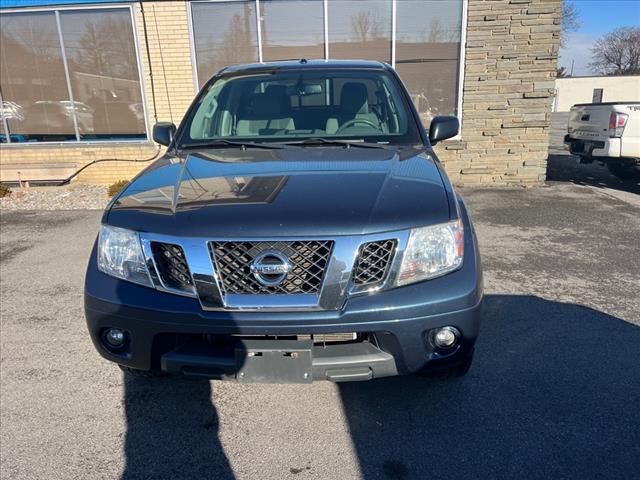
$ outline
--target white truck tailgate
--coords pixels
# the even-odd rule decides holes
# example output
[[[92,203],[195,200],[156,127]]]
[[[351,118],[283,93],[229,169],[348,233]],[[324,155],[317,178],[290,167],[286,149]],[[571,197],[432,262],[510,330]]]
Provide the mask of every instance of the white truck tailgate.
[[[608,105],[576,105],[571,108],[568,123],[568,133],[572,139],[599,141],[606,141],[609,137],[609,121],[610,115],[613,110],[612,106]]]

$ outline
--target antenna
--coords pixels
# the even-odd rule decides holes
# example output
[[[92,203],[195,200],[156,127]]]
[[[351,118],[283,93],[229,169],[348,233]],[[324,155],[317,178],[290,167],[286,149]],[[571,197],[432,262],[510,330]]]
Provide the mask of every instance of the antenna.
[[[154,16],[154,20],[156,32],[156,36],[158,44],[158,48],[160,56],[162,69],[164,80],[165,85],[165,89],[171,122],[174,123],[173,118],[170,98],[168,90],[168,85],[162,49],[160,42],[159,35],[159,31],[155,9],[155,5],[152,5],[152,8]]]
[[[149,42],[146,19],[144,8],[142,0],[140,0],[139,4],[142,17],[143,25],[144,36],[148,65],[150,82],[151,84],[151,90],[153,105],[153,111],[155,123],[158,123],[157,107],[156,100],[155,88],[151,58],[150,51]]]

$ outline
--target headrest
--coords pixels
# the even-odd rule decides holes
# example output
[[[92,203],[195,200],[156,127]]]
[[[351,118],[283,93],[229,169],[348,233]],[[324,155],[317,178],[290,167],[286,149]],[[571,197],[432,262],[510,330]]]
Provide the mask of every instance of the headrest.
[[[285,115],[290,115],[291,109],[291,102],[290,98],[287,94],[287,87],[284,85],[269,85],[265,90],[265,94],[271,97],[275,98],[279,105],[278,113]]]
[[[368,92],[366,87],[363,83],[357,82],[351,82],[343,84],[340,101],[341,103],[341,112],[353,114],[360,113],[368,113]]]
[[[270,85],[265,89],[265,93],[255,93],[250,96],[243,116],[254,117],[276,118],[280,117],[289,116],[291,107],[289,98],[286,94],[286,87],[279,85]]]

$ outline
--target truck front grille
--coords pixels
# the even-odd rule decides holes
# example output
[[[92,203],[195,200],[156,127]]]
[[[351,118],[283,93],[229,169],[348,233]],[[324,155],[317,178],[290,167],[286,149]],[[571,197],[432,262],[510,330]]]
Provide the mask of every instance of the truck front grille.
[[[187,291],[192,289],[193,283],[188,265],[183,251],[180,246],[173,244],[157,242],[151,242],[151,247],[160,278],[166,287]]]
[[[322,286],[326,268],[335,242],[326,240],[308,241],[217,241],[209,243],[210,252],[218,274],[223,295],[232,294],[319,294]],[[278,285],[265,285],[251,270],[251,265],[258,256],[267,250],[278,252],[287,258],[291,267],[289,272]]]
[[[358,287],[372,287],[382,284],[386,278],[395,252],[397,243],[396,240],[383,240],[365,243],[361,247],[353,274],[353,284]]]

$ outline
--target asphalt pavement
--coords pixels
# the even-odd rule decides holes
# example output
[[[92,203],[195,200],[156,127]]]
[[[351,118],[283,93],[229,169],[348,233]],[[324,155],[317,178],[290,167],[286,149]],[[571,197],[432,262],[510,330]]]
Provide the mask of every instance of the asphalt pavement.
[[[320,478],[324,479],[631,478],[640,471],[640,201],[636,184],[621,183],[601,170],[594,175],[576,172],[567,156],[553,159],[549,186],[532,189],[461,189],[475,221],[485,268],[486,297],[483,324],[474,365],[466,378],[450,381],[427,381],[407,376],[354,384],[266,385],[187,381],[173,378],[154,380],[124,378],[119,369],[97,356],[86,332],[82,303],[83,273],[100,221],[99,211],[0,212],[0,478],[7,479],[181,478],[244,479]]]

